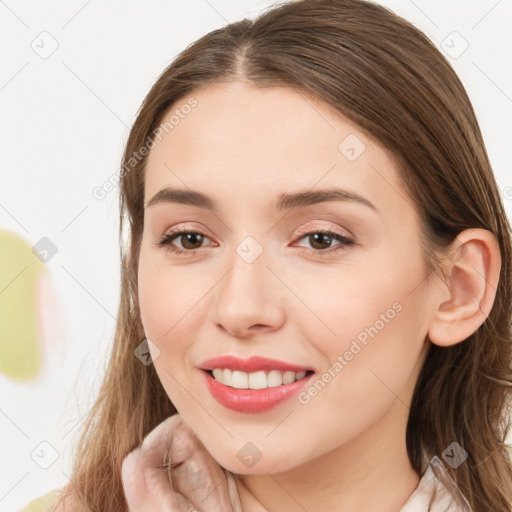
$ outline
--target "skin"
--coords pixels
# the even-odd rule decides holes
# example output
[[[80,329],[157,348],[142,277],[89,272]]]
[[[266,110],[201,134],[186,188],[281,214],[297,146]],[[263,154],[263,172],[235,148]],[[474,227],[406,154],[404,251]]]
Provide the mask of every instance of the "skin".
[[[419,475],[411,468],[406,450],[405,432],[413,390],[430,342],[445,346],[465,340],[484,320],[493,302],[500,264],[498,243],[488,231],[472,229],[461,233],[450,249],[453,257],[445,258],[448,281],[427,272],[420,245],[420,222],[414,204],[401,183],[393,158],[385,149],[319,99],[286,87],[260,89],[238,82],[211,85],[192,94],[198,103],[149,153],[144,184],[145,205],[164,186],[199,190],[219,203],[218,212],[176,203],[160,203],[146,208],[139,264],[139,301],[144,332],[160,351],[152,350],[155,367],[165,391],[181,415],[220,466],[235,474],[244,512],[270,510],[397,511],[418,486]],[[315,368],[314,382],[346,352],[361,331],[377,322],[395,303],[402,307],[307,405],[293,397],[272,410],[259,414],[239,413],[223,407],[209,394],[198,366],[211,357],[230,354],[245,358],[255,354]],[[355,192],[373,203],[377,211],[353,201],[330,201],[277,213],[270,208],[280,194],[335,186]],[[172,245],[187,253],[178,255],[154,244],[164,235],[176,227],[205,233],[203,240],[176,236]],[[349,134],[356,134],[366,149],[352,162],[337,147]],[[264,251],[250,264],[236,253],[237,246],[250,235]],[[341,249],[337,239],[315,241],[309,234],[331,229],[357,242]],[[236,455],[248,441],[257,447],[262,457],[249,468]],[[307,249],[318,249],[318,254],[306,254]]]

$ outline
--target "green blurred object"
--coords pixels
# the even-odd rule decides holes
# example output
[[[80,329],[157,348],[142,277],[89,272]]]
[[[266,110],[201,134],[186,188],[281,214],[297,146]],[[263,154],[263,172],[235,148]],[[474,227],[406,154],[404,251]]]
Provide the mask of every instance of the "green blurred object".
[[[21,510],[18,512],[51,512],[50,507],[56,503],[59,495],[59,490],[52,490],[46,494],[36,499],[31,502]]]
[[[31,246],[17,234],[0,230],[0,372],[12,378],[19,380],[30,380],[35,378],[39,372],[42,364],[41,357],[42,350],[37,323],[37,286],[38,278],[42,273],[47,271],[45,265],[33,254]]]

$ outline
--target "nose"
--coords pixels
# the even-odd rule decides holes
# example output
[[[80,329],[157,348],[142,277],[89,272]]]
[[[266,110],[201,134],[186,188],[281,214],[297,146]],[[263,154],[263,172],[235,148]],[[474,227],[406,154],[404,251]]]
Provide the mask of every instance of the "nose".
[[[224,276],[214,290],[215,299],[212,309],[212,321],[219,327],[234,337],[247,338],[266,332],[277,330],[282,326],[285,320],[284,297],[285,288],[276,276],[274,271],[268,267],[268,261],[262,254],[254,262],[248,262],[237,254],[232,260],[232,267]]]

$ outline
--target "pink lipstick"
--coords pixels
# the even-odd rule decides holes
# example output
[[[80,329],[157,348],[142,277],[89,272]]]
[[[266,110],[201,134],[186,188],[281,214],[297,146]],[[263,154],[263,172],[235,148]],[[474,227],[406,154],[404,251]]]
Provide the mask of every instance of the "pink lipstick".
[[[222,356],[204,361],[199,367],[203,372],[206,386],[214,398],[222,405],[237,412],[256,413],[267,411],[272,409],[296,394],[307,384],[314,372],[310,366],[303,366],[273,359],[256,356],[246,359],[241,359],[234,356]],[[236,388],[222,383],[214,378],[211,370],[216,368],[244,372],[248,374],[264,371],[267,375],[271,371],[300,373],[303,377],[293,382],[258,389]]]

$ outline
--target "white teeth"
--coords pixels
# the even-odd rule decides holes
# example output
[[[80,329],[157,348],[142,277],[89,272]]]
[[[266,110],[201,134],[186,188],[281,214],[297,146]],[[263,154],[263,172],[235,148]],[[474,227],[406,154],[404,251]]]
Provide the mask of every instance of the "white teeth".
[[[240,371],[235,370],[232,374],[232,387],[240,389],[246,389],[250,386],[248,384],[249,376],[247,373]]]
[[[258,372],[248,374],[249,376],[248,381],[249,379],[249,389],[262,389],[267,387],[267,379],[266,374],[263,370]]]
[[[214,379],[225,385],[239,389],[263,389],[269,387],[275,387],[284,384],[288,384],[305,377],[306,371],[295,372],[289,371],[285,372],[274,370],[268,372],[262,371],[248,373],[236,370],[216,368],[212,370]]]
[[[295,372],[287,371],[286,371],[283,376],[283,384],[287,384],[291,383],[295,381]]]
[[[277,386],[282,385],[283,381],[282,380],[282,372],[278,371],[270,371],[267,377],[268,385],[268,387],[273,387]]]
[[[224,369],[223,372],[223,377],[222,382],[226,384],[224,385],[232,386],[232,370],[228,369]]]

